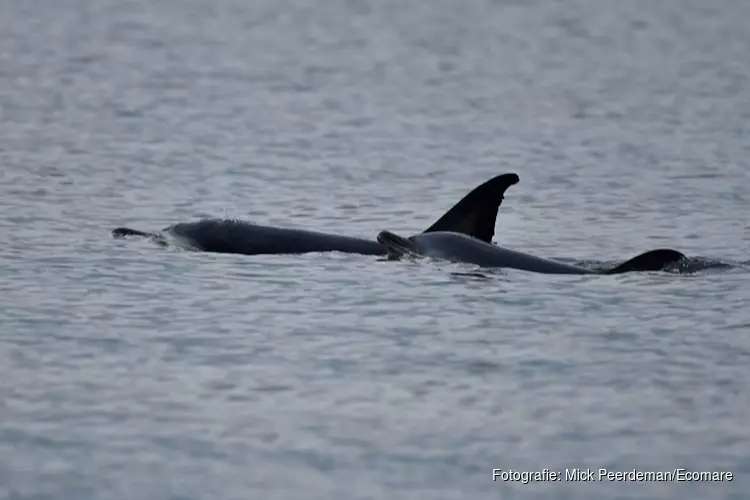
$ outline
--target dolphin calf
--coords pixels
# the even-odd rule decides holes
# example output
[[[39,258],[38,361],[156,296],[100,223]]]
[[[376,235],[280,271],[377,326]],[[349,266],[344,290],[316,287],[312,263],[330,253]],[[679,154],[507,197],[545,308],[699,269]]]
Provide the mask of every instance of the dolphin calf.
[[[254,255],[261,254],[293,254],[334,251],[370,255],[387,255],[386,247],[376,241],[354,237],[324,233],[315,231],[258,225],[243,221],[220,219],[205,219],[197,221],[178,223],[153,233],[122,227],[113,230],[112,235],[117,238],[128,236],[149,237],[162,244],[167,244],[169,237],[196,249],[208,252]],[[424,232],[447,231],[468,235],[480,241],[490,243],[494,235],[497,213],[507,189],[520,181],[516,173],[506,173],[492,178],[473,189]]]
[[[500,268],[510,268],[548,274],[617,274],[632,271],[651,271],[662,270],[668,265],[685,258],[682,253],[669,249],[658,249],[643,253],[613,268],[604,270],[592,270],[504,248],[461,233],[446,231],[438,231],[419,234],[406,238],[388,231],[383,231],[378,234],[377,241],[386,246],[390,258],[397,258],[405,255],[424,256],[456,262],[470,263],[485,267]]]

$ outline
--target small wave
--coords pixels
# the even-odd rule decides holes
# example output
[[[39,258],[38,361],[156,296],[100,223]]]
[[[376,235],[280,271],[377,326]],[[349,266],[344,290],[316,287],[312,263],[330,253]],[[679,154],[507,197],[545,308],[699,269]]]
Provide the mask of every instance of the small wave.
[[[691,274],[709,270],[713,271],[728,270],[742,268],[746,269],[750,267],[747,263],[727,261],[699,256],[694,257],[687,257],[676,263],[667,270],[684,274]]]

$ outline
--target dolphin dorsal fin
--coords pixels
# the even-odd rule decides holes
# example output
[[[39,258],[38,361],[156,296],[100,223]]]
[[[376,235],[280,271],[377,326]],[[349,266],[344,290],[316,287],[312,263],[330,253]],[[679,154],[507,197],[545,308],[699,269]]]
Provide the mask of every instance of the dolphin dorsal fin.
[[[448,231],[462,233],[479,239],[488,243],[492,243],[498,210],[504,198],[505,191],[511,186],[519,182],[519,176],[514,173],[507,173],[495,177],[474,188],[438,220],[423,232]]]

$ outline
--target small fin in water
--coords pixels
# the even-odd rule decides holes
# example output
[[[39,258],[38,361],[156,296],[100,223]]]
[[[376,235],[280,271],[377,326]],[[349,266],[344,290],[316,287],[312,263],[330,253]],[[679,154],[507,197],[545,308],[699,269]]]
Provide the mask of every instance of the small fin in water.
[[[123,238],[128,236],[149,237],[156,237],[157,235],[153,233],[150,233],[124,227],[119,227],[112,230],[112,236],[115,238]]]
[[[409,255],[416,256],[417,254],[414,243],[410,240],[388,231],[381,231],[377,237],[377,241],[382,245],[386,246],[389,259],[397,259],[405,255]]]
[[[662,270],[667,266],[675,263],[685,258],[685,255],[678,251],[670,249],[658,249],[645,252],[615,267],[604,272],[604,274],[616,274],[633,271],[657,271]]]
[[[495,177],[485,182],[472,190],[438,220],[423,232],[448,231],[462,233],[479,239],[488,243],[492,243],[498,210],[504,198],[505,191],[511,186],[519,182],[519,176],[514,173],[507,173]]]

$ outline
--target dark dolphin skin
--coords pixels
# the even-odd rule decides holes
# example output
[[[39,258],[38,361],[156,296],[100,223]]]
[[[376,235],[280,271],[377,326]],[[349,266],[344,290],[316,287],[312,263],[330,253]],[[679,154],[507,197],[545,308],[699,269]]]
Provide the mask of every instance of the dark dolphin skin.
[[[485,267],[498,268],[510,268],[548,274],[617,274],[632,271],[656,271],[664,269],[667,265],[677,262],[685,257],[682,253],[669,249],[658,249],[643,253],[613,268],[605,270],[592,270],[504,248],[461,233],[441,231],[419,234],[405,238],[388,231],[381,231],[376,239],[388,248],[388,257],[397,258],[406,255],[424,256],[456,262],[470,263]]]
[[[254,255],[261,254],[293,254],[334,251],[370,255],[387,255],[386,247],[375,241],[365,239],[306,230],[265,226],[242,221],[219,219],[206,219],[197,221],[174,224],[159,232],[150,233],[124,227],[115,228],[111,234],[117,238],[129,236],[148,237],[166,245],[165,236],[171,236],[193,248],[208,252]],[[498,210],[504,198],[505,191],[520,180],[516,173],[507,173],[495,177],[476,187],[424,232],[447,231],[469,235],[483,242],[492,243]]]

